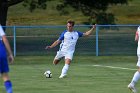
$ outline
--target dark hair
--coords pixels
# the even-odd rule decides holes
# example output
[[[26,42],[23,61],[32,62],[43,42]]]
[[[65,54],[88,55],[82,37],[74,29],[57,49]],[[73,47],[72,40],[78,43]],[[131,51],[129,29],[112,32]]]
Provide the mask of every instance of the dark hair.
[[[73,27],[75,23],[73,20],[69,20],[66,22],[72,24]]]

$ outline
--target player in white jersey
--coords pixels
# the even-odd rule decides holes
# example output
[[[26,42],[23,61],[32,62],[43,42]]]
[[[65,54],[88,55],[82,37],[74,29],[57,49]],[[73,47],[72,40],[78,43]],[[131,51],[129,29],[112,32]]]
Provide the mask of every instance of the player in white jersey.
[[[138,61],[137,62],[138,69],[135,73],[132,79],[130,85],[129,83],[128,87],[133,93],[137,93],[137,91],[135,87],[135,85],[138,81],[140,78],[140,37],[139,39],[140,33],[140,25],[137,29],[135,36],[135,41],[139,42],[138,43],[137,52]]]
[[[8,74],[9,70],[8,62],[7,57],[8,54],[9,63],[10,61],[11,63],[15,60],[14,59],[10,46],[5,34],[5,32],[4,32],[2,27],[0,24],[0,73],[2,78],[4,82],[4,87],[5,85],[6,91],[8,93],[13,93],[12,86],[12,82],[11,82]],[[8,53],[9,54],[6,53],[7,51]]]
[[[62,71],[61,74],[59,78],[62,78],[66,76],[67,74],[67,72],[69,68],[69,66],[73,58],[73,54],[75,50],[75,46],[79,37],[85,36],[89,36],[95,28],[96,26],[97,25],[93,25],[93,27],[88,31],[84,33],[78,31],[74,31],[73,29],[75,22],[71,20],[68,20],[67,23],[67,30],[66,30],[63,32],[62,33],[59,38],[59,39],[55,41],[52,45],[48,46],[46,46],[46,49],[48,49],[52,48],[56,46],[61,42],[59,51],[57,53],[54,59],[53,64],[55,64],[55,65],[59,63],[59,62],[64,56],[65,60],[65,64],[63,68],[62,67]]]

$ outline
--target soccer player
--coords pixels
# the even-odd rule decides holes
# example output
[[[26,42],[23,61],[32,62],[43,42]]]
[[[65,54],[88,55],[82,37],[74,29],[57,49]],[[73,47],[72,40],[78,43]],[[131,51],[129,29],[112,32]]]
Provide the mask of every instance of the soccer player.
[[[9,70],[8,62],[9,59],[9,62],[13,63],[14,59],[10,46],[7,38],[6,37],[5,32],[4,32],[2,27],[0,24],[0,72],[2,79],[3,79],[5,88],[7,93],[13,93],[12,86],[12,81],[11,83],[10,78],[8,74]],[[7,59],[7,54],[8,56],[8,61]],[[8,51],[8,55],[7,53]]]
[[[67,23],[67,30],[65,30],[63,31],[58,39],[58,40],[55,41],[52,45],[48,46],[46,46],[46,49],[48,49],[52,48],[56,46],[61,42],[59,51],[57,53],[54,59],[53,63],[54,65],[58,64],[60,60],[64,57],[65,59],[65,65],[63,66],[61,74],[59,78],[64,78],[67,74],[67,72],[69,68],[71,62],[73,58],[73,54],[75,50],[75,46],[79,37],[85,36],[89,36],[93,31],[95,29],[96,25],[92,25],[94,26],[88,31],[84,33],[77,31],[73,30],[75,22],[71,20],[68,20]]]
[[[129,83],[128,87],[133,93],[137,93],[137,91],[135,87],[136,81],[137,83],[140,78],[140,37],[139,39],[140,33],[140,25],[137,29],[135,36],[135,41],[139,42],[138,43],[137,52],[138,62],[137,63],[138,69],[135,73],[130,84]]]

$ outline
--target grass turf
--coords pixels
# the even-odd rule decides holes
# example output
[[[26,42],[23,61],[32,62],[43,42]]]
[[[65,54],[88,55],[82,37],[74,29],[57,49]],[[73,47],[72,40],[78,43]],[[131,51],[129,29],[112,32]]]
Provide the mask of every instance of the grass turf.
[[[111,66],[116,67],[129,68],[136,69],[135,64],[136,66],[137,57],[135,56],[98,56],[100,57],[92,56],[85,56],[87,57],[79,56],[75,56],[73,62],[70,67],[67,78],[61,79],[58,78],[61,72],[61,70],[64,64],[64,61],[62,61],[57,65],[56,66],[52,65],[52,61],[54,56],[17,56],[15,59],[15,63],[12,65],[10,65],[11,72],[10,73],[11,79],[13,83],[13,85],[14,93],[127,93],[131,92],[127,89],[127,86],[131,80],[135,71],[136,70],[123,69],[117,68],[101,67],[97,67],[93,65]],[[53,75],[53,77],[51,78],[47,78],[42,74],[48,69],[50,69]],[[5,93],[4,91],[4,87],[2,83],[0,83],[0,92]],[[140,86],[139,82],[136,87]]]

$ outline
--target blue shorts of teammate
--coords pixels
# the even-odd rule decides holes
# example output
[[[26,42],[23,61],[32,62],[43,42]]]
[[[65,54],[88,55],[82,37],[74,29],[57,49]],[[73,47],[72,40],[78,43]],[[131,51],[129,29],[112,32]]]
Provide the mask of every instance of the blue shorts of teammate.
[[[2,41],[0,39],[0,73],[5,73],[9,72],[9,68],[8,63],[6,51],[5,47]]]
[[[7,58],[0,58],[0,73],[5,73],[9,72],[9,68],[7,60]]]

